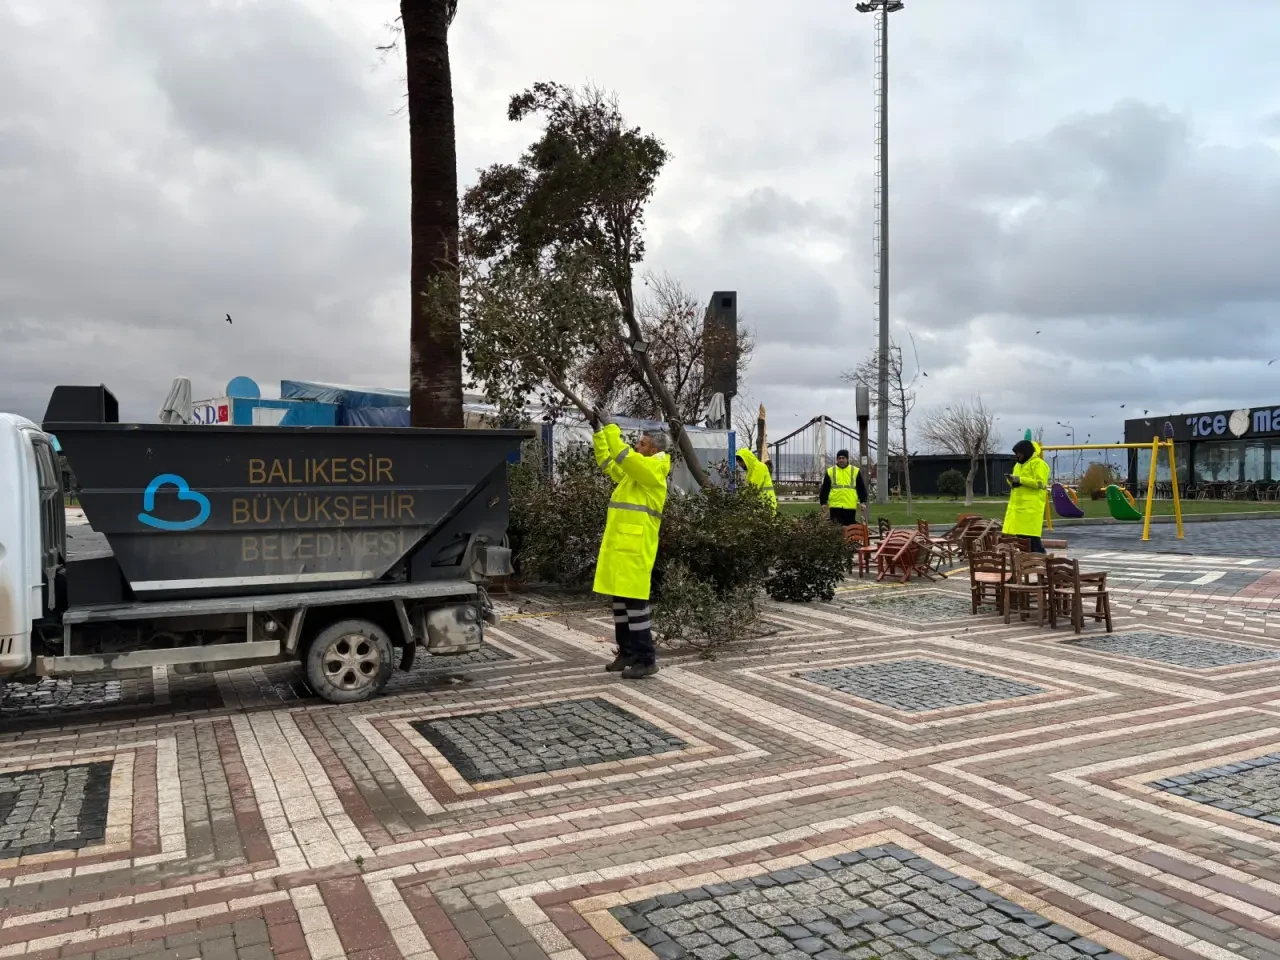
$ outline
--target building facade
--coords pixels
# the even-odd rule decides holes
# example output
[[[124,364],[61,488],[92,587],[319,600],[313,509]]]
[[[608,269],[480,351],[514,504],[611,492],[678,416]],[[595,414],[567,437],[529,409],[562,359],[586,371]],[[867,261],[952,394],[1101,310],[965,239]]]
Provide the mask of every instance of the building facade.
[[[1139,418],[1125,421],[1125,443],[1148,443],[1155,437],[1173,439],[1179,487],[1241,483],[1267,484],[1280,482],[1280,404],[1261,407]],[[1129,481],[1134,490],[1145,490],[1150,470],[1150,451],[1129,451]],[[1165,456],[1158,460],[1157,484],[1166,484],[1171,480]]]

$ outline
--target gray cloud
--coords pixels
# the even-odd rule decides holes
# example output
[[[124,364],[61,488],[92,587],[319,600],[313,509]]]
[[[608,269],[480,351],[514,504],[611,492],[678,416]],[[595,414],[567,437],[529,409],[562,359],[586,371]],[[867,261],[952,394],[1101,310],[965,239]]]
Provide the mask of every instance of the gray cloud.
[[[400,64],[379,65],[374,48],[397,9],[393,0],[346,5],[323,0],[261,0],[253,4],[0,0],[0,388],[0,408],[38,415],[56,381],[108,382],[120,392],[128,416],[151,418],[172,375],[192,375],[198,393],[212,394],[233,374],[404,384],[407,330],[408,182]],[[1265,40],[1280,29],[1280,6],[1204,28],[1189,0],[1137,0],[1120,8],[992,0],[980,18],[963,5],[915,4],[893,18],[892,287],[895,328],[915,333],[922,367],[920,409],[980,389],[1009,425],[1070,419],[1118,432],[1122,403],[1143,408],[1221,407],[1276,400],[1270,357],[1280,355],[1280,167],[1275,110],[1280,66]],[[662,136],[674,154],[650,213],[650,261],[701,293],[734,288],[760,343],[749,384],[783,426],[822,412],[849,419],[854,397],[838,378],[873,347],[871,19],[852,13],[846,0],[815,0],[784,12],[767,0],[654,0],[641,21],[597,0],[464,4],[452,34],[462,183],[480,166],[515,156],[531,130],[505,121],[506,96],[536,80],[591,81],[617,89],[630,118]]]

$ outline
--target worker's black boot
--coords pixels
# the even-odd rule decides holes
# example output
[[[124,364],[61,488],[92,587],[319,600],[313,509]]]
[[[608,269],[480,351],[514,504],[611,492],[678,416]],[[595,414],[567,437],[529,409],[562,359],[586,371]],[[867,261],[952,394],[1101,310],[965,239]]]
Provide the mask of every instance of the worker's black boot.
[[[623,679],[632,680],[640,680],[655,675],[659,669],[656,663],[645,664],[637,663],[633,663],[626,666],[622,671],[622,675]]]
[[[619,653],[612,662],[605,666],[605,670],[610,673],[623,673],[633,662],[631,658]]]

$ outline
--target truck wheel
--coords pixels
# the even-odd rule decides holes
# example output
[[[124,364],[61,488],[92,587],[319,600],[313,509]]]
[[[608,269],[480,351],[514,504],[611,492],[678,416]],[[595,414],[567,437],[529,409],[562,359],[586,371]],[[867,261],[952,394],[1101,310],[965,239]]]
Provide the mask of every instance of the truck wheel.
[[[331,625],[322,630],[308,647],[304,662],[306,678],[313,691],[330,703],[352,703],[372,698],[384,688],[394,669],[394,653],[392,644],[386,633],[374,623],[363,620],[345,620]]]

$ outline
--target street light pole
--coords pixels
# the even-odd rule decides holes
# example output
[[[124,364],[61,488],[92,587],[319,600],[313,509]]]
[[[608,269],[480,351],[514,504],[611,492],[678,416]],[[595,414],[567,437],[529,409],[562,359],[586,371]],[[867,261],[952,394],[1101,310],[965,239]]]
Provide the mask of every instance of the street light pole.
[[[876,140],[878,159],[876,198],[879,212],[877,253],[878,257],[878,380],[876,501],[882,505],[888,502],[889,480],[889,362],[890,358],[889,307],[888,96],[888,15],[904,8],[903,0],[866,0],[855,5],[860,13],[876,13],[878,31],[876,60],[878,85],[877,124],[879,134]]]
[[[1077,459],[1079,455],[1078,451],[1072,451],[1071,467],[1073,474],[1073,481],[1079,481],[1079,472]],[[1059,422],[1057,424],[1070,432],[1072,446],[1076,446],[1076,438],[1074,426],[1068,422]]]

